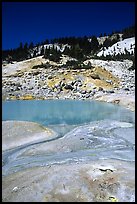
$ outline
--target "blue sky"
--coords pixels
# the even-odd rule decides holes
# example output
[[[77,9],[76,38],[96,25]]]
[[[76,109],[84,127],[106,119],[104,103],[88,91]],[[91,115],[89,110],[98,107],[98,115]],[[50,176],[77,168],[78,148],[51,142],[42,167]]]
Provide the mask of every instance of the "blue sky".
[[[135,21],[135,2],[2,2],[2,49],[9,49],[18,47],[21,41],[24,44],[26,41],[28,43],[33,42],[34,44],[42,41],[46,39],[51,39],[60,37],[73,36],[90,36],[94,35],[98,36],[105,33],[108,34],[116,30],[120,30],[123,28],[134,25]]]

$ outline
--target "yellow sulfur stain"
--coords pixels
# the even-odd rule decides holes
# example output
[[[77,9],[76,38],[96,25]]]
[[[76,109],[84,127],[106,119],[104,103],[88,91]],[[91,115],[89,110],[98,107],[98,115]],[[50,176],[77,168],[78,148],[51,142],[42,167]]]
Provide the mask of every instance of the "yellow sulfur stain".
[[[10,100],[16,100],[16,96],[12,96],[11,95]]]
[[[112,201],[110,202],[118,202],[118,199],[114,197],[112,197],[108,198]]]
[[[26,96],[22,96],[18,99],[21,100],[31,100],[35,99],[35,97],[31,95],[24,95]]]

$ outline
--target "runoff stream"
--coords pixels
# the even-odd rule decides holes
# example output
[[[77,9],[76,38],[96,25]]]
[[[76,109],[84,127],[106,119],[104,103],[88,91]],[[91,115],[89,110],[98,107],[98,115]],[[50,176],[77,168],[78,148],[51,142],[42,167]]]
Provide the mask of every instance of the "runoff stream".
[[[22,101],[16,100],[18,101],[7,101],[2,103],[2,121],[25,121],[37,123],[54,131],[55,135],[53,138],[40,140],[21,145],[11,149],[4,150],[2,155],[3,163],[3,167],[2,172],[4,176],[21,170],[27,168],[37,166],[45,166],[53,164],[58,164],[75,162],[79,163],[79,162],[102,159],[117,159],[129,161],[135,161],[135,113],[118,105],[90,100],[85,101],[79,100],[42,100]],[[24,139],[25,141],[25,134]]]

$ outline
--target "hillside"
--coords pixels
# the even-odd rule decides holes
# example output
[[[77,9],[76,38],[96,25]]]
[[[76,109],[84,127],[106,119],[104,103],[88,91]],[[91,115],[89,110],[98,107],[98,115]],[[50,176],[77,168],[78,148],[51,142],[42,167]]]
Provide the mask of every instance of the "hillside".
[[[102,46],[100,50],[97,54],[98,57],[103,56],[101,55],[105,56],[109,55],[114,56],[123,54],[127,54],[134,55],[135,49],[135,37],[129,38],[122,40],[122,38],[111,46],[107,48],[103,46],[103,42],[104,43],[106,39],[110,39],[111,40],[115,39],[115,35],[109,38],[108,36],[104,37],[97,38],[99,45],[101,45]],[[44,52],[46,49],[50,49],[51,50],[53,48],[59,52],[63,53],[65,49],[66,48],[70,48],[71,46],[67,44],[66,45],[62,44],[54,43],[56,44],[46,44],[42,45],[37,48],[36,47],[31,51],[31,55],[32,57],[34,53],[37,49],[36,56],[39,56],[44,46]],[[89,39],[89,42],[91,42],[91,39]]]
[[[21,61],[34,58],[39,56],[43,56],[45,59],[49,59],[50,61],[59,62],[62,57],[62,55],[66,55],[79,61],[80,63],[84,61],[89,58],[94,57],[102,59],[102,57],[114,57],[111,59],[115,60],[128,59],[134,60],[135,38],[135,31],[134,26],[124,29],[120,32],[114,33],[107,35],[102,36],[102,34],[100,37],[92,36],[86,37],[88,36],[80,37],[61,37],[56,39],[46,40],[41,42],[34,45],[32,41],[30,44],[26,43],[23,45],[21,42],[18,48],[7,50],[2,50],[2,61],[3,63],[7,63],[15,61]]]
[[[105,47],[101,48],[101,51],[96,55],[99,57],[103,55],[103,56],[112,55],[112,56],[120,54],[120,55],[123,54],[127,54],[129,52],[130,55],[133,55],[135,51],[135,37],[131,37],[133,38],[128,38],[121,41],[119,41],[111,46],[107,48]]]
[[[64,38],[52,43],[47,43],[29,48],[27,46],[21,47],[10,53],[14,56],[9,56],[3,60],[2,69],[2,96],[3,100],[8,100],[41,99],[94,99],[107,101],[122,104],[134,110],[135,82],[135,37],[123,39],[123,34],[112,34],[114,35],[97,38],[94,37],[90,38]],[[128,100],[124,99],[129,95]],[[103,45],[111,45],[107,47]],[[18,60],[15,60],[17,56]]]

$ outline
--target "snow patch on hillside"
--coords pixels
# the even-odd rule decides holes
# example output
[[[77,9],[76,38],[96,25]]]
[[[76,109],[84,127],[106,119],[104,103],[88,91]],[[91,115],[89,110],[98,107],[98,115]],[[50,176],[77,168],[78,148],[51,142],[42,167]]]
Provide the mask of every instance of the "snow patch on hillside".
[[[116,43],[110,47],[106,48],[105,46],[103,51],[103,47],[102,47],[100,52],[97,55],[98,57],[103,55],[104,56],[111,55],[126,54],[126,49],[130,54],[134,54],[135,42],[135,37],[131,37],[133,38],[128,38],[123,40]]]
[[[56,44],[46,44],[42,45],[37,48],[38,47],[34,47],[32,51],[31,49],[31,55],[32,57],[35,50],[36,52],[36,56],[40,55],[41,54],[41,50],[43,49],[44,46],[44,50],[48,49],[52,49],[53,48],[58,51],[63,52],[67,46],[69,49],[71,46],[67,44],[63,45],[63,44],[54,43]]]

